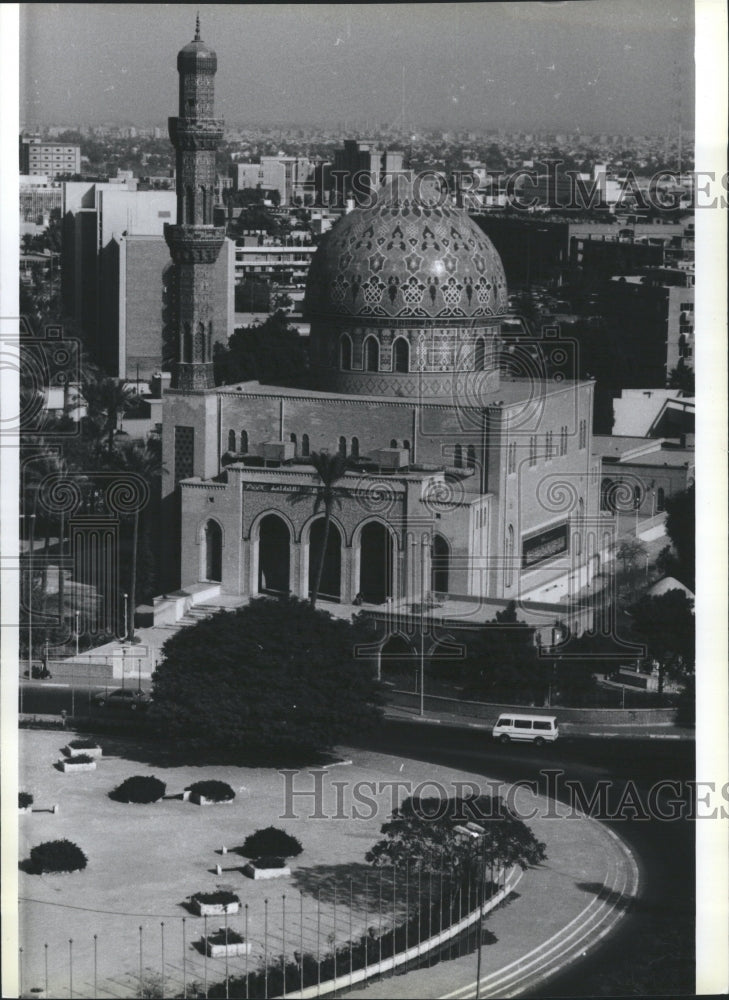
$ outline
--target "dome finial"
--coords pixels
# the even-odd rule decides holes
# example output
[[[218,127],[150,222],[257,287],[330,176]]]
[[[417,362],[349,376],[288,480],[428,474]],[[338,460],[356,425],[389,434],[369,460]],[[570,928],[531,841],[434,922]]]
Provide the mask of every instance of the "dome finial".
[[[196,25],[195,36],[194,41],[201,41],[200,28],[200,22],[199,9],[196,15]]]

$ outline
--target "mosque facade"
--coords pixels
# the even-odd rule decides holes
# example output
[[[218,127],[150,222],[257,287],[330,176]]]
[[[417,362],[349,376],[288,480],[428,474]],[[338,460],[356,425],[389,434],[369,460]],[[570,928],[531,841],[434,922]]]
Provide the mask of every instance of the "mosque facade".
[[[310,367],[296,387],[251,382],[213,387],[208,353],[205,270],[221,236],[211,225],[205,194],[211,137],[219,134],[211,103],[215,56],[199,39],[180,52],[180,114],[172,134],[178,149],[178,220],[167,236],[173,257],[187,247],[189,276],[181,287],[178,373],[163,401],[163,491],[171,583],[184,587],[207,581],[235,595],[286,594],[309,597],[322,558],[320,597],[323,601],[391,607],[429,595],[440,602],[525,599],[553,603],[584,588],[599,568],[599,545],[594,536],[599,504],[599,463],[591,456],[593,383],[569,378],[567,353],[558,340],[507,355],[499,335],[508,304],[502,260],[482,230],[434,187],[397,179],[370,206],[353,209],[324,236],[310,268],[305,305],[311,323]],[[347,457],[349,467],[336,484],[326,551],[320,480],[309,459],[322,451]],[[187,121],[183,116],[189,99],[202,102]]]

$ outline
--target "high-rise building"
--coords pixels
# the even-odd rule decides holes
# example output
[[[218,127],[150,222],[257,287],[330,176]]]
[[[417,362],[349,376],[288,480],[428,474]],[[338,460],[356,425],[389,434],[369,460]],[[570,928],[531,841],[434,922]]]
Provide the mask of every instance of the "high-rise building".
[[[177,65],[179,76],[179,116],[169,120],[169,133],[176,152],[177,224],[165,226],[165,236],[175,267],[175,315],[177,359],[173,372],[173,387],[185,389],[206,389],[214,386],[212,350],[214,331],[214,307],[213,286],[215,266],[225,239],[225,228],[213,225],[213,212],[216,184],[215,152],[223,136],[223,121],[214,117],[214,80],[217,67],[217,55],[201,39],[198,15],[194,40],[178,52]]]

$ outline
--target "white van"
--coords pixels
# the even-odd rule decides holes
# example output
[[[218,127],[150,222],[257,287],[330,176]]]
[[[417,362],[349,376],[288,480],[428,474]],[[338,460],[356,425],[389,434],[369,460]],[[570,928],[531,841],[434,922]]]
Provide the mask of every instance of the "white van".
[[[555,717],[548,716],[507,713],[503,713],[498,719],[492,730],[493,737],[503,743],[507,743],[511,741],[527,741],[542,745],[547,742],[553,742],[559,737],[559,728]]]

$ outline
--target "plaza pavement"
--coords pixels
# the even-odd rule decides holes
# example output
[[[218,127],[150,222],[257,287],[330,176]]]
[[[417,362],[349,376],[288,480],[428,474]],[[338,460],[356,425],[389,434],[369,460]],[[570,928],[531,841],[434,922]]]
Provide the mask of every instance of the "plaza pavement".
[[[309,797],[302,797],[298,819],[285,819],[284,777],[271,770],[180,763],[162,748],[132,741],[101,738],[105,754],[94,772],[64,775],[52,767],[66,736],[58,731],[20,731],[21,788],[34,793],[36,813],[20,817],[20,857],[43,840],[67,837],[80,845],[90,858],[87,871],[63,876],[33,876],[20,872],[20,923],[24,990],[44,987],[44,957],[49,955],[49,996],[71,996],[69,942],[73,942],[73,997],[126,997],[137,993],[140,961],[144,976],[164,976],[168,996],[183,983],[221,980],[225,972],[221,960],[205,960],[193,946],[203,930],[203,919],[188,915],[180,905],[192,891],[232,888],[249,907],[250,969],[261,959],[301,948],[315,952],[317,919],[321,952],[349,937],[347,898],[349,878],[356,886],[352,930],[355,936],[376,923],[376,879],[363,859],[392,808],[392,781],[438,782],[450,792],[456,782],[470,781],[486,792],[487,778],[384,754],[342,751],[339,762],[323,769],[324,817],[311,818]],[[519,788],[513,802],[522,815],[538,810],[528,824],[547,847],[547,862],[522,874],[510,902],[485,919],[496,940],[484,948],[482,995],[506,996],[526,988],[595,944],[623,916],[638,887],[637,867],[624,845],[598,821],[582,817],[565,818],[566,809]],[[223,845],[236,846],[253,830],[271,824],[283,827],[300,839],[305,851],[292,865],[292,876],[276,883],[251,882],[239,873],[240,857],[219,853]],[[149,806],[125,805],[110,801],[106,793],[131,774],[157,774],[173,796],[192,781],[211,776],[229,782],[238,793],[232,805],[202,808],[171,798]],[[355,990],[352,995],[392,997],[466,997],[475,969],[475,954]],[[344,796],[357,780],[386,782],[375,816],[355,820],[333,818],[338,809],[334,781],[344,782]],[[311,790],[315,778],[306,770],[291,779],[296,790]],[[230,959],[230,975],[243,975],[245,959]],[[283,893],[288,897],[286,944],[283,940]],[[333,908],[332,884],[339,885],[339,918]],[[229,917],[229,926],[244,931],[243,917]],[[268,909],[268,936],[262,935],[266,905]],[[96,988],[94,984],[94,933],[96,938]],[[216,929],[223,918],[214,918],[209,929]],[[43,811],[58,802],[59,812]],[[143,930],[143,951],[140,956],[140,926]],[[317,888],[322,898],[317,915]]]

